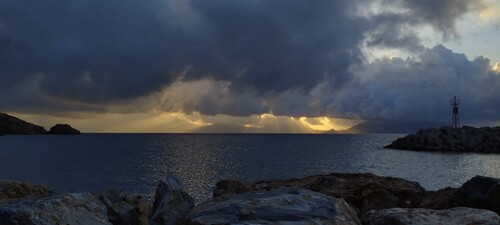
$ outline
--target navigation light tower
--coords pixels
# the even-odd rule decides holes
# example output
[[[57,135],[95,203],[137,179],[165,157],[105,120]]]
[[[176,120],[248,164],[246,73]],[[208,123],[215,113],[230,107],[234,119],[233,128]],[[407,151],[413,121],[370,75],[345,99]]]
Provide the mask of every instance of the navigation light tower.
[[[452,128],[460,128],[460,124],[459,113],[458,107],[460,104],[460,99],[457,99],[455,95],[454,98],[455,99],[450,100],[450,104],[452,107]]]

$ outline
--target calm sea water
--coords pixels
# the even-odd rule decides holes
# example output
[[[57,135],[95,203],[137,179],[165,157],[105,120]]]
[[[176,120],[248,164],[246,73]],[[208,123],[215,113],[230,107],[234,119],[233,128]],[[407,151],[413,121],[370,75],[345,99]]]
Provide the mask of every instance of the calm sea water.
[[[57,191],[69,191],[73,192],[86,191],[100,192],[108,188],[119,188],[126,191],[150,194],[154,192],[158,180],[167,175],[174,175],[180,177],[190,194],[199,201],[210,198],[215,183],[221,179],[232,178],[251,182],[267,179],[302,177],[320,173],[341,172],[369,172],[379,175],[400,177],[418,182],[428,190],[434,190],[448,186],[456,187],[475,175],[482,175],[500,177],[500,155],[467,153],[461,154],[421,152],[383,149],[383,147],[401,135],[318,135],[202,134],[86,134],[77,136],[0,136],[0,179],[12,179],[47,184]]]

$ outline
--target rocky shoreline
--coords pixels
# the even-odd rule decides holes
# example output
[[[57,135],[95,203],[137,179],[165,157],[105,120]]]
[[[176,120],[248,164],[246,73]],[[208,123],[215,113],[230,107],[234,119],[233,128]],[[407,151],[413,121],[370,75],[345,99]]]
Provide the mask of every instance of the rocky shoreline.
[[[467,126],[463,126],[462,128],[443,127],[439,129],[432,128],[426,129],[420,129],[417,133],[408,135],[397,139],[385,148],[408,150],[437,151],[462,152],[498,153],[500,153],[500,127],[488,127],[476,128]]]
[[[187,193],[178,179],[174,177],[168,177],[160,181],[153,199],[145,195],[122,192],[113,188],[100,194],[86,193],[55,193],[47,186],[15,181],[0,181],[0,224],[4,225],[18,224],[49,225],[54,224],[133,225],[188,224],[331,224],[351,225],[412,224],[477,224],[500,225],[500,179],[478,176],[471,179],[458,188],[447,188],[436,191],[427,191],[417,183],[398,178],[384,177],[362,173],[354,174],[333,173],[324,175],[316,175],[299,179],[261,181],[254,183],[247,183],[236,180],[222,180],[215,185],[214,198],[196,205],[193,198]]]

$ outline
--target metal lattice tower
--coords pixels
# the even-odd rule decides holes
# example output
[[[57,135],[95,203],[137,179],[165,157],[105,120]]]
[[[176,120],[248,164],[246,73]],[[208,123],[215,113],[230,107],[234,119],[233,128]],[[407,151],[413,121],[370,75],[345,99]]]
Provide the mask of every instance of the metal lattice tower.
[[[455,95],[454,98],[455,99],[450,100],[450,104],[452,107],[452,128],[460,128],[460,122],[458,106],[460,105],[460,99],[457,99]]]

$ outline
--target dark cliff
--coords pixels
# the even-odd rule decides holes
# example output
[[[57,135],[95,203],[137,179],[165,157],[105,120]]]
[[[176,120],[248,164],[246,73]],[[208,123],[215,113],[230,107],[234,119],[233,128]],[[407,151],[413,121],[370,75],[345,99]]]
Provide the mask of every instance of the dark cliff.
[[[33,124],[22,120],[4,113],[0,113],[0,134],[43,134],[47,133],[47,132],[44,127]]]

